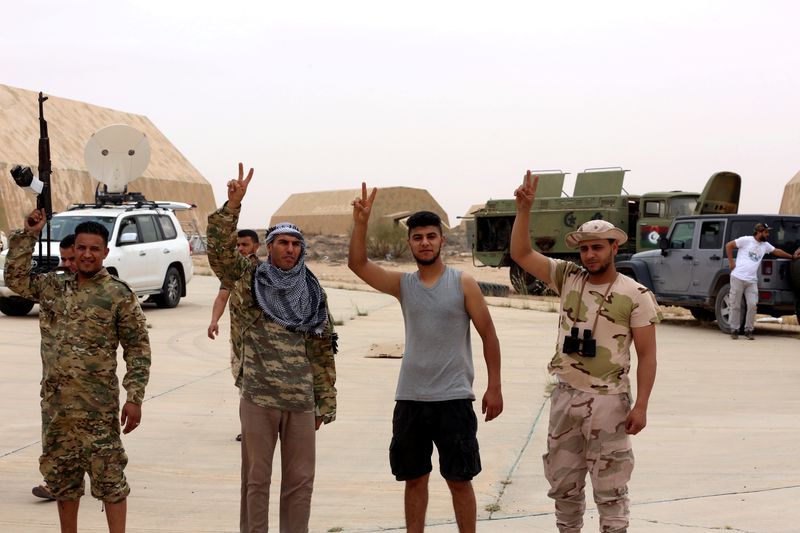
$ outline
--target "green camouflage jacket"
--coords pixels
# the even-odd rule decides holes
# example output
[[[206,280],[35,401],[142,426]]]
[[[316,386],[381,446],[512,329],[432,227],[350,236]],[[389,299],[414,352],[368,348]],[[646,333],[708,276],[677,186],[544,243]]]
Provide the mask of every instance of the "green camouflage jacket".
[[[112,276],[104,268],[80,287],[74,274],[60,272],[31,274],[31,259],[37,236],[21,230],[12,232],[4,273],[6,285],[22,296],[38,302],[40,307],[41,351],[43,374],[41,385],[42,409],[49,412],[66,412],[75,416],[92,416],[119,413],[119,384],[116,372],[118,346],[122,344],[126,370],[122,384],[127,393],[126,401],[141,405],[149,375],[151,356],[146,321],[136,296],[125,283]]]
[[[233,357],[233,372],[243,397],[259,406],[291,411],[313,411],[327,423],[334,421],[336,413],[335,367],[333,343],[334,331],[330,315],[323,337],[289,331],[267,318],[253,297],[252,284],[257,263],[241,256],[236,249],[236,239],[239,210],[224,206],[208,216],[208,262],[224,287],[231,287],[229,303]]]

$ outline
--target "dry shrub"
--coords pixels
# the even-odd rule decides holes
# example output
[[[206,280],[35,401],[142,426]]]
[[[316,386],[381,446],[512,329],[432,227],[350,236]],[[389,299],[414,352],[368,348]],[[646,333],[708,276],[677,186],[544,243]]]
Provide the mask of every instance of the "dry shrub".
[[[391,260],[401,258],[408,252],[407,237],[407,231],[405,227],[391,222],[381,222],[370,227],[367,236],[367,252],[369,257],[374,259]]]

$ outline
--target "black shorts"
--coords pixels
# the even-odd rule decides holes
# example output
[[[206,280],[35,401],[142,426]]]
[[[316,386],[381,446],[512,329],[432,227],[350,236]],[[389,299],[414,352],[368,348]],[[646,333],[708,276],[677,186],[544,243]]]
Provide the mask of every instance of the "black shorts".
[[[446,480],[457,481],[469,481],[481,471],[481,465],[477,435],[477,419],[472,407],[473,400],[463,399],[435,402],[397,401],[393,417],[393,435],[389,451],[392,472],[398,481],[416,479],[432,471],[431,457],[434,443],[438,448],[440,473]]]

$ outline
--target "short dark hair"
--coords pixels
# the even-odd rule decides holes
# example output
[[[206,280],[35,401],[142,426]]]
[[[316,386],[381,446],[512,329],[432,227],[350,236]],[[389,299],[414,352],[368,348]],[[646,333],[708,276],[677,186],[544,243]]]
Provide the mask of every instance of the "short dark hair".
[[[85,221],[76,226],[74,235],[76,236],[83,233],[98,235],[102,237],[106,246],[108,245],[109,233],[107,229],[100,223],[93,221]]]
[[[441,218],[435,213],[428,211],[419,211],[412,214],[406,221],[406,225],[408,229],[408,234],[410,237],[412,229],[419,227],[431,226],[435,226],[439,229],[439,233],[443,235],[442,223]]]
[[[61,240],[59,245],[60,249],[66,249],[74,246],[75,242],[75,234],[70,234],[66,236]]]
[[[238,238],[244,238],[248,237],[255,243],[259,243],[259,239],[257,234],[254,230],[248,229],[238,230],[237,235]]]

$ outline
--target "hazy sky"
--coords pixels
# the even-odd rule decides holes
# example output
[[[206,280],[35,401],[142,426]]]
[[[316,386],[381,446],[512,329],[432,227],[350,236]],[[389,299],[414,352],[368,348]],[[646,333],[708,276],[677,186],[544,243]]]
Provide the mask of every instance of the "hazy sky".
[[[3,2],[3,28],[0,34],[0,83],[148,116],[212,184],[218,204],[225,200],[224,182],[235,174],[238,160],[256,169],[241,221],[242,226],[265,227],[271,215],[292,192],[358,187],[363,179],[371,185],[426,187],[449,214],[454,225],[470,204],[510,196],[527,168],[571,171],[565,188],[571,193],[575,173],[588,167],[619,166],[630,169],[625,186],[630,193],[676,189],[700,191],[712,172],[731,169],[744,177],[740,212],[778,211],[784,186],[800,169],[800,67],[799,2],[785,1],[468,2],[364,1],[277,2],[144,0],[106,2],[50,1]]]

